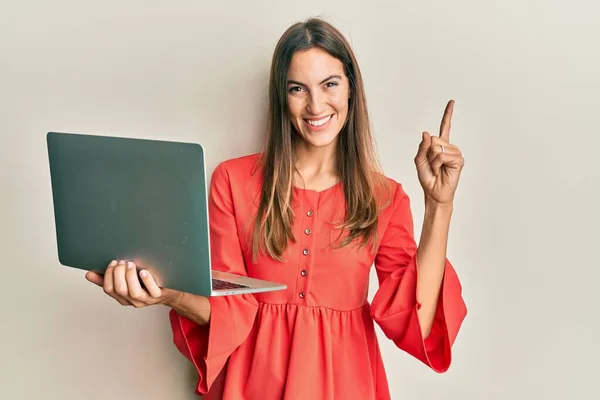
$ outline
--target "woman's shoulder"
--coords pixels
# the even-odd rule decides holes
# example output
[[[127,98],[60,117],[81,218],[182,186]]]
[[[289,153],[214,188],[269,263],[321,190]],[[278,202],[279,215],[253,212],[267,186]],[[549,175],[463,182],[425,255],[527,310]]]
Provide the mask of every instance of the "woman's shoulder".
[[[234,172],[240,170],[244,171],[258,163],[260,159],[261,153],[253,153],[255,154],[250,154],[228,159],[222,161],[218,164],[217,168],[223,168],[228,171],[232,171]]]
[[[387,208],[387,206],[394,204],[406,195],[402,184],[396,179],[381,172],[376,172],[374,175],[374,188],[376,196],[382,208]]]
[[[242,185],[247,186],[252,183],[258,183],[261,177],[260,171],[261,153],[256,153],[228,159],[222,161],[217,165],[212,174],[212,180],[215,181],[227,182],[231,187],[238,187]]]

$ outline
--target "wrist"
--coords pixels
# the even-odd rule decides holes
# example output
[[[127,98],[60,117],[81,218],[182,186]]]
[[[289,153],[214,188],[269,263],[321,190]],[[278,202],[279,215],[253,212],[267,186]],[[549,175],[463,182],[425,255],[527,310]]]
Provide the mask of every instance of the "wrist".
[[[184,293],[184,292],[174,290],[170,289],[162,289],[164,293],[163,296],[164,297],[162,303],[167,306],[171,308],[174,308],[181,304],[181,298],[183,297]]]
[[[451,214],[453,210],[453,203],[452,201],[445,203],[441,203],[426,197],[425,200],[425,212],[442,213],[446,213]]]

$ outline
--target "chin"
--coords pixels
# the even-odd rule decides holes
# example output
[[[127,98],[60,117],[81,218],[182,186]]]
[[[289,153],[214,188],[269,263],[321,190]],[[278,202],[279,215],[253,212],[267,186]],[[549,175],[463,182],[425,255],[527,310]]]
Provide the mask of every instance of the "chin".
[[[322,138],[310,138],[304,137],[305,142],[311,146],[311,147],[318,148],[323,148],[328,147],[335,144],[337,140],[337,135],[336,135],[332,137]]]

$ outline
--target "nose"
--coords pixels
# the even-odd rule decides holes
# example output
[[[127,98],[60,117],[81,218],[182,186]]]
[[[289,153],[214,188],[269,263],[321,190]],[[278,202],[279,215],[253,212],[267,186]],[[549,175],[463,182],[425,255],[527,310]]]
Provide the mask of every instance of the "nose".
[[[307,106],[307,111],[314,115],[321,115],[325,108],[325,100],[322,95],[319,91],[315,91],[310,94]]]

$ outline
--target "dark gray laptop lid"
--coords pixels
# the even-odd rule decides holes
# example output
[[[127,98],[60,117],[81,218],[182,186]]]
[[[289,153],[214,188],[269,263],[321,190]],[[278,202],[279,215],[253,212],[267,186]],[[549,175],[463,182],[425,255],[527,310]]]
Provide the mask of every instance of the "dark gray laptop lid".
[[[203,148],[198,144],[70,133],[48,132],[47,138],[58,254],[61,265],[103,273],[111,259],[123,259],[135,261],[140,267],[149,269],[157,278],[161,286],[208,296],[211,291],[206,172]]]

